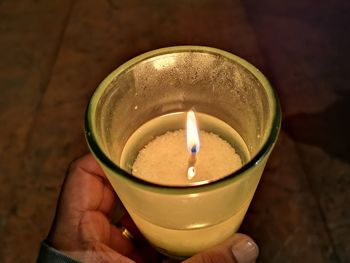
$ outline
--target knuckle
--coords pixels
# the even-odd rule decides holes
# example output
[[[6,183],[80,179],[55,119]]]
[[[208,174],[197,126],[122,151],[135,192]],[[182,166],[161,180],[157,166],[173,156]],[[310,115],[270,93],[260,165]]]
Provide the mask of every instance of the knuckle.
[[[76,171],[79,166],[79,159],[74,159],[76,160],[71,161],[68,166],[68,172],[72,172]]]
[[[77,158],[70,162],[69,166],[68,164],[67,174],[72,174],[76,173],[83,167],[82,162],[82,158]]]

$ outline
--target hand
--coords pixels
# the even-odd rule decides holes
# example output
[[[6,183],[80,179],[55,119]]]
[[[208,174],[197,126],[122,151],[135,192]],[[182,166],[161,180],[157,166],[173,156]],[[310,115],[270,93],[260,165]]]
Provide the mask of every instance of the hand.
[[[160,256],[144,241],[143,241],[139,232],[131,220],[127,216],[122,219],[122,224],[128,228],[139,242],[133,242],[123,235],[122,230],[118,228],[110,222],[111,215],[116,202],[120,202],[101,168],[91,155],[85,155],[85,156],[73,162],[69,169],[63,185],[59,200],[55,218],[47,240],[51,246],[80,261],[87,262],[118,262],[122,263],[137,262],[160,262]],[[200,253],[186,260],[185,263],[224,262],[247,263],[254,262],[258,254],[258,249],[255,243],[247,236],[240,234],[236,234],[222,244],[208,250]]]

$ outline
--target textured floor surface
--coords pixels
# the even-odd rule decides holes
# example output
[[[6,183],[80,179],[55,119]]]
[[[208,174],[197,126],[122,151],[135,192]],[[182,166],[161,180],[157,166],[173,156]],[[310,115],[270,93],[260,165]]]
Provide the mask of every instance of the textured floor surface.
[[[260,1],[220,0],[187,1],[87,0],[0,0],[0,185],[0,262],[34,262],[40,242],[46,235],[52,219],[59,190],[69,161],[87,151],[83,131],[83,113],[90,95],[101,80],[111,71],[123,62],[143,52],[165,46],[191,44],[212,46],[232,52],[246,59],[262,69],[279,93],[283,110],[283,126],[279,141],[271,157],[241,230],[256,238],[262,252],[257,262],[277,263],[282,262],[350,262],[350,147],[349,138],[350,92],[349,55],[350,35],[348,30],[350,5],[346,0],[324,1],[290,1],[264,0]]]

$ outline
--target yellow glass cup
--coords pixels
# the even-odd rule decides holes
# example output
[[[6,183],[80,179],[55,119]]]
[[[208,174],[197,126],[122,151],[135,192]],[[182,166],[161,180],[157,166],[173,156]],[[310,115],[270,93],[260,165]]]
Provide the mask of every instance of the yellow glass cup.
[[[209,47],[195,46],[176,46],[156,50],[143,54],[123,64],[110,74],[98,87],[91,98],[86,113],[85,131],[87,141],[91,151],[104,170],[115,191],[140,230],[153,246],[162,253],[175,258],[185,258],[221,242],[237,231],[252,199],[268,158],[278,137],[281,120],[281,111],[277,96],[268,81],[259,70],[245,60],[225,51]],[[134,176],[126,169],[121,167],[120,158],[124,147],[128,139],[141,125],[154,118],[170,113],[186,111],[194,106],[200,112],[216,117],[235,129],[246,143],[250,157],[240,169],[218,180],[184,186],[166,186],[146,181]],[[147,142],[141,142],[136,152]],[[225,137],[224,132],[217,131],[219,135]],[[159,134],[155,130],[153,136]]]

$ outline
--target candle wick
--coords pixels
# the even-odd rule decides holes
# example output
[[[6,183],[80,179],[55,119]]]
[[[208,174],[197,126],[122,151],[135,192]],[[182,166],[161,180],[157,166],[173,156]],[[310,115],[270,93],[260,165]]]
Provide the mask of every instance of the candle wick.
[[[196,174],[195,164],[196,162],[196,151],[197,150],[193,151],[193,148],[195,148],[195,146],[191,148],[191,153],[188,160],[188,164],[187,175],[188,180],[192,180],[193,178]]]

